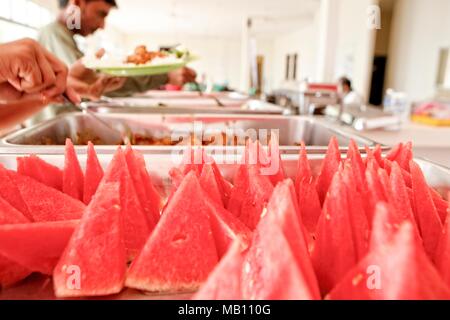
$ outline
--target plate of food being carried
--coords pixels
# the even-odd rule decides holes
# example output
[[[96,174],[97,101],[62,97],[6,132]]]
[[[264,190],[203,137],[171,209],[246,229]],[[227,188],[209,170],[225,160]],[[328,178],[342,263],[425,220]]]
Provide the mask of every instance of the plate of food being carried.
[[[146,46],[142,45],[136,48],[132,54],[122,59],[114,59],[106,55],[101,58],[84,58],[83,61],[86,67],[90,68],[109,75],[123,77],[149,76],[163,74],[185,67],[189,63],[197,59],[197,58],[188,51],[180,48],[175,48],[167,50],[153,51],[149,51]]]

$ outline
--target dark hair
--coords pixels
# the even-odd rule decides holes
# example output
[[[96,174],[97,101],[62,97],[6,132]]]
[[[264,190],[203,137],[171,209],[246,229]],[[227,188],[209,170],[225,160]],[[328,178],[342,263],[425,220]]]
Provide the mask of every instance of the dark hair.
[[[65,8],[68,5],[69,1],[70,0],[58,0],[60,9],[61,8]],[[99,1],[103,1],[110,5],[114,7],[117,7],[117,4],[115,0],[101,0]],[[85,0],[88,2],[93,0]],[[94,0],[96,1],[98,1],[99,0]]]
[[[342,77],[339,79],[339,83],[342,85],[348,86],[351,91],[352,88],[352,84],[351,80],[346,77]]]

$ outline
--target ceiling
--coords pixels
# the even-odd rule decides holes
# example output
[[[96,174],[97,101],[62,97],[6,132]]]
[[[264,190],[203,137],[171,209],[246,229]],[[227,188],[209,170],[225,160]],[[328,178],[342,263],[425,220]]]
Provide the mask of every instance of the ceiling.
[[[119,9],[112,12],[107,22],[125,33],[169,33],[173,34],[180,33],[192,35],[225,36],[234,36],[239,35],[246,17],[254,18],[254,31],[261,33],[276,33],[300,26],[306,20],[313,18],[320,4],[320,0],[187,0],[118,0]]]

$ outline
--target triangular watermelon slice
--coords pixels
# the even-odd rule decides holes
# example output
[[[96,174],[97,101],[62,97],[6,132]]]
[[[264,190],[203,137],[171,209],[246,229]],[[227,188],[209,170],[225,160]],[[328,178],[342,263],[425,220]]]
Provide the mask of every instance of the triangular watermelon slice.
[[[119,187],[118,183],[103,183],[87,208],[82,220],[74,232],[65,250],[54,271],[53,275],[55,294],[58,298],[75,297],[102,296],[119,293],[123,287],[126,270],[126,252],[123,237],[120,208]]]
[[[405,184],[408,188],[411,188],[412,187],[411,174],[407,171],[401,168],[401,173],[404,180]],[[392,168],[394,162],[389,161],[388,159],[384,159],[384,167],[386,171],[387,171],[390,176]]]
[[[329,292],[345,275],[357,262],[357,254],[355,245],[350,217],[350,212],[346,188],[339,173],[337,173],[333,179],[324,206],[323,212],[319,220],[317,229],[315,246],[311,256],[318,281],[323,295]]]
[[[366,199],[369,205],[369,212],[368,220],[369,222],[373,221],[373,216],[376,204],[379,202],[388,202],[388,198],[382,185],[379,178],[378,171],[380,168],[374,159],[370,159],[367,164],[366,175],[367,190]]]
[[[388,160],[392,162],[396,160],[399,155],[400,155],[403,150],[403,143],[400,143],[395,146],[387,153],[386,158]]]
[[[83,201],[84,176],[73,144],[71,140],[67,138],[66,142],[65,155],[65,161],[63,173],[63,192],[72,197],[81,201]]]
[[[413,159],[413,151],[412,142],[407,142],[409,143],[404,144],[401,150],[397,155],[395,159],[395,163],[396,161],[400,166],[400,167],[408,172],[410,171],[410,163]]]
[[[219,259],[224,255],[235,240],[239,238],[243,246],[250,244],[252,233],[248,227],[232,214],[212,200],[204,198],[210,223],[218,254]],[[198,197],[202,197],[205,195],[198,195]]]
[[[377,144],[373,150],[373,156],[375,159],[378,165],[382,168],[383,168],[384,162],[384,160],[382,156],[382,152],[381,145]]]
[[[0,163],[0,196],[10,204],[16,209],[22,213],[29,221],[34,221],[32,216],[29,211],[28,207],[25,202],[18,188],[11,178],[7,169]]]
[[[409,222],[405,222],[389,244],[374,250],[353,269],[344,278],[334,289],[328,297],[329,299],[372,300],[416,300],[439,299],[450,299],[450,291],[426,255],[414,234],[413,226]]]
[[[351,138],[349,145],[347,155],[347,159],[351,161],[350,162],[352,165],[355,177],[357,189],[361,194],[364,190],[363,187],[365,183],[365,172],[366,168],[364,163],[360,152],[358,146],[355,141]]]
[[[244,300],[311,300],[317,297],[311,291],[306,277],[299,268],[292,250],[281,229],[277,224],[269,225],[271,224],[261,223],[255,232],[252,244],[246,256],[243,267],[242,274],[242,291]]]
[[[305,228],[304,228],[301,217],[299,218],[298,210],[296,204],[294,187],[292,180],[288,179],[278,184],[273,193],[268,205],[266,214],[262,219],[260,224],[268,224],[265,228],[269,228],[273,225],[279,225],[289,245],[300,270],[303,275],[308,285],[309,290],[315,299],[320,299],[320,293],[317,281],[312,264],[310,259],[308,247],[309,243]]]
[[[302,140],[301,144],[298,163],[297,166],[297,171],[295,179],[295,189],[297,193],[298,194],[299,187],[301,182],[305,180],[310,181],[312,177],[311,167],[310,166],[307,155],[306,147],[304,142]]]
[[[367,146],[365,146],[367,156],[365,160],[366,166],[366,170],[370,162],[375,171],[379,171],[377,170],[381,168],[380,164],[375,156],[375,155],[372,149],[371,149]]]
[[[34,272],[39,272],[48,275],[52,275],[53,271],[73,232],[79,222],[77,219],[73,221],[47,222],[5,225],[0,226],[0,254],[9,259]]]
[[[147,170],[146,163],[144,157],[140,152],[134,151],[134,155],[136,163],[137,169],[141,175],[141,181],[142,181],[145,194],[145,198],[143,199],[140,198],[141,204],[143,208],[147,215],[151,217],[155,224],[159,221],[163,202],[160,194],[156,187],[152,178]],[[140,194],[139,197],[143,197]]]
[[[447,214],[447,210],[449,209],[449,205],[447,201],[445,201],[442,197],[437,191],[430,187],[429,189],[431,195],[437,211],[441,219],[441,222],[444,224],[446,220]]]
[[[226,254],[215,269],[212,272],[209,276],[206,282],[196,294],[193,298],[193,300],[242,300],[241,279],[242,269],[245,255],[244,255],[242,243],[237,238]]]
[[[84,193],[83,200],[86,205],[89,204],[93,196],[96,192],[101,181],[104,175],[103,169],[99,161],[93,144],[90,141],[88,144],[87,157],[85,177],[84,184]]]
[[[440,234],[442,234],[443,226],[434,204],[427,184],[426,183],[425,178],[419,166],[413,161],[411,161],[410,166],[411,171],[414,202],[417,216],[417,220],[420,232],[423,239],[425,250],[430,257],[434,257],[436,248],[439,241]]]
[[[0,290],[3,286],[3,288],[8,287],[26,278],[31,272],[28,268],[20,265],[7,258],[0,253]],[[0,227],[3,225],[11,225],[23,223],[28,223],[29,221],[23,214],[18,211],[2,198],[0,196]]]
[[[19,174],[28,176],[48,186],[56,189],[62,191],[63,174],[62,170],[46,162],[37,156],[36,155],[32,155],[28,157],[17,158],[17,171]]]
[[[203,168],[199,181],[205,193],[214,201],[218,204],[222,206],[224,206],[221,193],[218,185],[216,181],[213,169],[211,165],[204,165]]]
[[[269,144],[269,148],[268,153],[269,163],[265,168],[270,170],[276,173],[269,176],[270,180],[271,180],[273,185],[275,186],[279,183],[285,180],[286,176],[281,157],[281,154],[279,146],[279,139],[276,134],[272,133]]]
[[[337,140],[334,136],[330,141],[327,152],[326,156],[322,164],[321,170],[316,182],[318,194],[320,199],[321,203],[324,203],[325,198],[333,178],[336,172],[338,172],[339,166],[341,162],[341,154],[339,149],[339,145]]]
[[[25,201],[33,221],[38,222],[45,222],[69,220],[79,220],[82,216],[86,206],[81,202],[53,188],[47,186],[29,177],[20,175],[12,171],[8,171],[9,175],[11,179],[16,185],[19,190],[22,197]]]
[[[207,278],[218,262],[217,251],[203,200],[199,196],[202,190],[195,173],[191,172],[187,175],[167,206],[157,226],[140,253],[132,264],[127,275],[126,286],[129,287],[152,292],[175,292],[196,290]]]
[[[349,205],[349,214],[353,237],[353,242],[355,246],[355,251],[357,255],[357,260],[362,259],[366,255],[368,248],[369,228],[369,224],[364,209],[363,200],[359,192],[357,191],[356,184],[355,174],[350,162],[345,162],[342,174],[342,181],[345,185],[347,193],[347,201]]]
[[[149,225],[149,220],[142,208],[133,183],[127,164],[124,153],[121,148],[118,148],[114,157],[106,170],[104,178],[102,183],[112,183],[114,182],[119,184],[121,207],[121,219],[123,223],[123,228],[125,245],[127,252],[127,256],[130,261],[137,255],[144,245],[154,225]]]
[[[446,284],[450,287],[450,212],[448,212],[448,217],[447,217],[443,232],[440,236],[440,238],[435,255],[434,260],[435,264],[443,279]]]
[[[251,230],[255,229],[272,194],[273,190],[273,186],[268,177],[260,174],[260,168],[255,165],[241,165],[235,177],[235,184],[228,205],[228,210],[240,219]]]

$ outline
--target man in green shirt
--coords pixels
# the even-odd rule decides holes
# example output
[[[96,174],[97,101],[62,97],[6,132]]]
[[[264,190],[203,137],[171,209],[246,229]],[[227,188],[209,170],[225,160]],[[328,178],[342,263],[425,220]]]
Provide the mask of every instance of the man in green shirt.
[[[74,38],[75,34],[85,37],[105,27],[105,20],[111,10],[117,7],[116,0],[59,0],[60,11],[56,20],[40,30],[38,40],[41,45],[51,52],[70,67],[67,85],[83,98],[98,100],[102,95],[115,96],[128,96],[134,93],[155,89],[167,84],[182,86],[187,83],[195,81],[196,72],[188,68],[183,68],[163,75],[127,78],[120,78],[99,74],[85,67],[80,59],[85,55],[79,48]],[[30,125],[53,117],[57,114],[74,110],[69,107],[60,107],[50,106],[25,124]],[[79,18],[73,15],[78,12]]]

